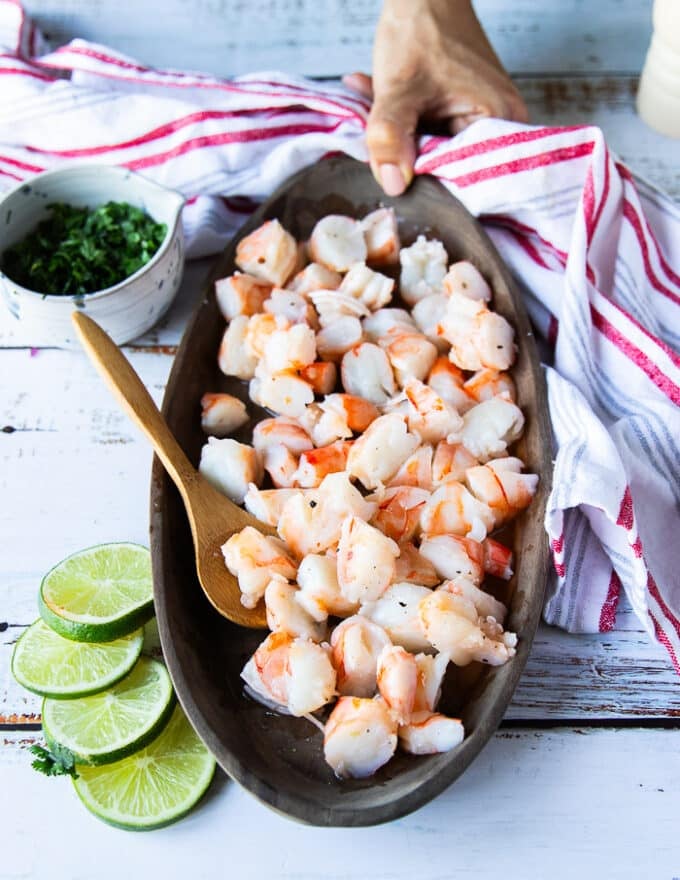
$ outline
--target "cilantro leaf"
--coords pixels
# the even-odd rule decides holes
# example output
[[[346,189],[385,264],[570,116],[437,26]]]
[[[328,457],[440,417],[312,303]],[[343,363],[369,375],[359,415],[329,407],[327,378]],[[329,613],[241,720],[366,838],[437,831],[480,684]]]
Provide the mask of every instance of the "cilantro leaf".
[[[35,770],[49,776],[69,775],[76,779],[78,776],[75,767],[75,757],[70,750],[58,744],[55,744],[48,748],[38,745],[33,745],[29,751],[36,757],[31,765]]]

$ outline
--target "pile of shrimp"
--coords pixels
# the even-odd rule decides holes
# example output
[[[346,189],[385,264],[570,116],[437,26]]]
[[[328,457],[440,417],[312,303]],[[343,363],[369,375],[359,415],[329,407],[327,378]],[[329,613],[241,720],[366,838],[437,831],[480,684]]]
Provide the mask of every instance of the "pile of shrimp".
[[[486,574],[505,579],[512,577],[512,551],[488,535],[528,506],[539,477],[523,473],[523,462],[507,452],[525,425],[509,373],[516,351],[512,325],[489,307],[493,291],[477,269],[466,260],[451,264],[442,242],[421,236],[409,247],[401,247],[394,210],[382,208],[359,220],[333,214],[320,220],[303,246],[274,219],[240,240],[235,256],[240,271],[215,283],[217,302],[228,324],[217,356],[222,373],[248,381],[250,399],[275,414],[255,425],[250,446],[229,437],[250,419],[245,404],[228,394],[205,393],[201,425],[209,436],[201,454],[200,470],[213,485],[279,533],[276,539],[247,526],[223,545],[225,564],[238,580],[244,606],[252,608],[264,598],[270,632],[241,672],[249,693],[282,712],[308,717],[324,728],[324,757],[339,777],[368,777],[391,758],[397,747],[416,755],[448,751],[464,740],[463,724],[436,711],[447,664],[503,664],[515,655],[516,635],[503,629],[507,608],[481,587]],[[400,266],[398,294],[410,310],[390,306],[396,287],[392,276]],[[334,703],[324,725],[310,713]]]

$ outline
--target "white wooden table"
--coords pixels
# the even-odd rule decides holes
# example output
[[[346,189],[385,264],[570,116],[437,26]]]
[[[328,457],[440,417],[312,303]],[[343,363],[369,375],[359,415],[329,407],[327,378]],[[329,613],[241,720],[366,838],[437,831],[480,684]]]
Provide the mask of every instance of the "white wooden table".
[[[43,572],[72,551],[99,542],[129,540],[146,543],[150,451],[119,411],[81,354],[46,348],[38,349],[5,312],[0,323],[0,878],[67,880],[152,876],[168,877],[310,880],[317,878],[492,878],[671,878],[680,876],[680,684],[662,649],[650,643],[629,610],[620,611],[617,632],[599,636],[573,636],[542,626],[527,669],[501,729],[462,779],[430,805],[404,820],[371,830],[322,830],[298,826],[269,812],[220,774],[201,807],[179,825],[147,835],[132,835],[102,825],[81,807],[67,781],[47,779],[31,771],[28,748],[39,736],[39,702],[10,681],[9,662],[13,642],[36,616],[36,592]],[[26,5],[56,40],[78,34],[113,45],[147,62],[228,72],[277,67],[325,77],[369,65],[370,41],[379,0],[193,0],[116,0],[32,0]],[[652,133],[634,115],[634,93],[651,28],[649,0],[479,0],[478,10],[503,60],[516,76],[536,121],[554,124],[589,122],[601,125],[613,148],[642,176],[680,198],[679,145]],[[125,350],[159,403],[177,345],[207,265],[191,266],[169,318],[151,333]]]

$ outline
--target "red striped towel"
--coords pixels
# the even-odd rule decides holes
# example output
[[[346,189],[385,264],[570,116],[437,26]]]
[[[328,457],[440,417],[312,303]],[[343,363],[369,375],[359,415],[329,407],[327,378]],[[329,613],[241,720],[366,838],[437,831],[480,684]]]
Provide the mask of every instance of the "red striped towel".
[[[502,255],[521,282],[534,324],[552,347],[552,366],[546,368],[556,449],[554,483],[545,520],[556,569],[545,609],[545,620],[574,632],[612,630],[622,587],[645,629],[664,645],[676,669],[680,671],[680,287],[680,209],[669,199],[635,178],[609,151],[601,131],[595,127],[545,128],[482,120],[453,139],[422,138],[416,172],[436,174],[483,221]],[[368,105],[340,87],[272,73],[221,79],[209,75],[148,68],[104,47],[79,40],[42,56],[39,37],[16,0],[0,0],[0,188],[7,188],[37,172],[76,160],[123,164],[182,191],[190,199],[184,217],[191,256],[217,252],[253,206],[292,173],[335,150],[365,159],[363,134]]]

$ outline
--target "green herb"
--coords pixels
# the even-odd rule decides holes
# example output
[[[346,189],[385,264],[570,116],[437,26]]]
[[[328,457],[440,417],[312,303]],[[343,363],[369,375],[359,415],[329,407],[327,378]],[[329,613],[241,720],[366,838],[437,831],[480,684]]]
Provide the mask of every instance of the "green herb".
[[[2,258],[2,269],[9,278],[24,287],[44,294],[81,295],[105,289],[122,281],[137,271],[153,257],[165,237],[167,225],[155,221],[145,212],[127,203],[110,202],[95,209],[81,208],[61,203],[49,205],[51,215],[22,241],[6,250]]]
[[[75,758],[72,752],[68,749],[62,746],[56,744],[50,749],[37,745],[31,747],[30,752],[36,756],[31,766],[37,771],[49,776],[69,775],[74,778],[78,778],[78,774],[75,769]]]

